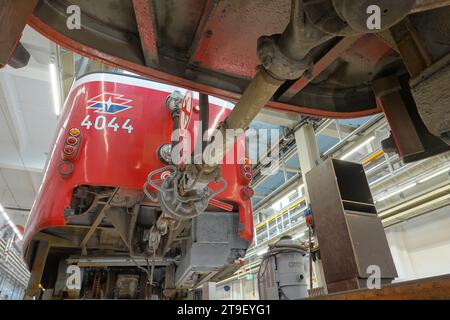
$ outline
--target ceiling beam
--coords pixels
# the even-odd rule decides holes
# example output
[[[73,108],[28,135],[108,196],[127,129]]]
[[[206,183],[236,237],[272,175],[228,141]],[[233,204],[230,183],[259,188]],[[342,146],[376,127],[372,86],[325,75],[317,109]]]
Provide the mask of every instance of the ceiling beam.
[[[26,165],[26,168],[23,164],[15,163],[9,163],[3,162],[0,158],[0,168],[15,170],[31,172],[38,173],[43,173],[44,169],[44,167],[36,166],[32,166]]]
[[[298,93],[303,89],[321,73],[331,65],[335,61],[339,58],[341,54],[350,48],[361,36],[353,36],[351,37],[344,37],[320,59],[315,63],[309,76],[302,76],[283,93],[278,99],[278,101],[287,102]]]
[[[143,54],[145,61],[146,66],[154,67],[159,65],[159,61],[157,43],[157,35],[156,28],[154,24],[155,18],[154,11],[153,0],[133,0],[133,5],[135,13],[136,21],[138,28]]]
[[[6,118],[5,120],[11,124],[10,131],[13,130],[10,134],[11,134],[16,142],[19,149],[18,152],[21,153],[23,152],[28,144],[28,138],[27,130],[25,126],[25,123],[20,106],[21,105],[18,93],[12,77],[10,74],[1,72],[0,75],[0,93],[5,103],[1,103],[0,107],[2,110]]]
[[[274,110],[268,109],[262,109],[258,114],[254,120],[259,121],[277,125],[289,128],[292,128],[299,123],[300,119],[300,115],[294,115]]]
[[[324,129],[319,133],[322,135],[331,137],[336,138],[340,138],[335,126],[328,126],[328,127]],[[343,138],[355,130],[355,127],[350,126],[346,125],[339,125],[339,129],[342,136],[340,137]]]
[[[10,59],[13,53],[25,27],[28,18],[32,13],[39,0],[2,0],[0,8],[0,68],[4,67]]]

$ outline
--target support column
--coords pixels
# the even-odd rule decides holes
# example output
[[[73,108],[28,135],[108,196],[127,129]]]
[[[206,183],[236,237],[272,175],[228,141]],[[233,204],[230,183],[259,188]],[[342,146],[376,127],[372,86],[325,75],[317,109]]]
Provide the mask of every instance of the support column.
[[[30,277],[24,298],[26,300],[30,300],[34,297],[38,295],[40,289],[39,288],[46,261],[50,246],[48,242],[40,241],[39,243],[34,261],[32,263],[32,267]]]
[[[309,171],[316,166],[320,164],[321,160],[316,141],[314,128],[313,128],[312,124],[305,124],[298,129],[295,133],[296,144],[300,163],[300,167],[303,174]]]
[[[304,178],[305,174],[321,163],[321,160],[316,140],[314,128],[312,124],[307,123],[299,128],[294,134],[295,137],[301,172],[305,190],[304,195],[307,206],[310,202],[308,191],[308,187]],[[325,293],[327,292],[325,280],[321,261],[318,259],[313,264],[313,268],[317,281],[318,286],[324,288]],[[314,240],[317,245],[318,241],[316,235],[314,235]]]

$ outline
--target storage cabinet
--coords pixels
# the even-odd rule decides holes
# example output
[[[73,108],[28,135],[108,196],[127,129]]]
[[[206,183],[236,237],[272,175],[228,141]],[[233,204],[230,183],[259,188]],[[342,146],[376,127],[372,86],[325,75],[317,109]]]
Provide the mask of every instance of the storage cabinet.
[[[377,214],[364,170],[361,164],[345,161],[330,158],[306,174],[306,179],[313,217],[314,225],[317,236],[328,292],[334,292],[367,287],[367,278],[372,274],[367,272],[369,266],[375,265],[379,267],[381,279],[381,283],[390,283],[397,275],[395,267],[382,224]]]

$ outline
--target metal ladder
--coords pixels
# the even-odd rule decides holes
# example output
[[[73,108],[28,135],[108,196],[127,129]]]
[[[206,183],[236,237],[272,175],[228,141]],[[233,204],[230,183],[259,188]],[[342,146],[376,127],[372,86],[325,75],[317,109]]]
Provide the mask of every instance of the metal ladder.
[[[100,299],[101,291],[101,273],[100,271],[96,271],[94,276],[92,288],[92,298],[95,299]]]

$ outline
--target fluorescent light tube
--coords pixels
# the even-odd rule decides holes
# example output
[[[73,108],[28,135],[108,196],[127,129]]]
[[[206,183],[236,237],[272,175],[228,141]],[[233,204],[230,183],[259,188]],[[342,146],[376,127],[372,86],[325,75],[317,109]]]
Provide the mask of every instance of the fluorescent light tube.
[[[51,86],[53,101],[54,112],[57,117],[58,115],[59,117],[61,108],[60,103],[61,105],[60,90],[59,81],[58,70],[55,59],[53,58],[49,65],[50,73]]]
[[[23,240],[23,236],[17,228],[15,224],[13,223],[8,215],[1,204],[0,205],[0,211],[2,212],[3,216],[7,222],[16,234],[19,239],[22,240]]]

